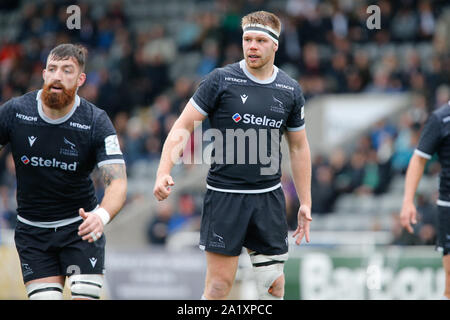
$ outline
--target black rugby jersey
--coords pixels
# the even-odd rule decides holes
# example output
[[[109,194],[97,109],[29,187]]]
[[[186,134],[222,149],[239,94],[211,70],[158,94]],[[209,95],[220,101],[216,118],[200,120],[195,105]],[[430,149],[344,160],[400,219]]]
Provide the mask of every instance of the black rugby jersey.
[[[262,81],[254,77],[246,68],[245,60],[212,71],[200,84],[190,101],[199,112],[208,116],[212,128],[220,132],[221,138],[217,137],[218,132],[212,133],[214,144],[211,167],[207,177],[207,187],[219,191],[242,192],[264,192],[280,186],[281,168],[281,151],[280,146],[282,135],[286,130],[293,131],[303,130],[305,125],[304,114],[304,97],[298,82],[289,77],[286,73],[274,66],[274,72],[272,77]]]
[[[427,120],[422,130],[419,142],[417,147],[415,153],[424,158],[431,159],[434,153],[437,153],[441,164],[440,182],[439,191],[439,200],[447,203],[437,203],[450,206],[450,101],[449,103],[439,108],[433,112]]]
[[[118,142],[115,130],[109,118],[105,112],[77,95],[72,110],[65,116],[59,119],[53,120],[44,115],[40,98],[41,91],[34,91],[10,100],[0,107],[0,146],[10,143],[16,169],[17,185],[17,212],[19,216],[30,221],[47,222],[73,218],[79,215],[78,209],[83,208],[87,211],[93,210],[98,204],[90,174],[96,165],[100,166],[112,163],[125,163]]]

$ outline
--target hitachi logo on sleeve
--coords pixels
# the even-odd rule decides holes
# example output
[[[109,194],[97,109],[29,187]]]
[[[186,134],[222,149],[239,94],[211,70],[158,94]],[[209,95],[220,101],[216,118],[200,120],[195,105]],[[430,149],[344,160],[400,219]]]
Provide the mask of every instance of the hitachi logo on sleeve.
[[[28,121],[32,121],[36,122],[37,121],[37,117],[29,116],[18,113],[16,113],[16,117],[22,120]]]
[[[70,122],[70,126],[85,130],[90,130],[91,128],[91,126],[90,125],[86,125],[74,122]]]
[[[41,157],[33,157],[29,160],[26,156],[22,156],[21,161],[26,165],[31,164],[31,166],[36,167],[48,167],[59,168],[63,170],[70,171],[76,171],[78,162],[68,163],[56,160],[55,158],[51,159],[45,159]]]
[[[279,120],[268,118],[267,116],[261,117],[256,117],[255,115],[247,113],[243,115],[243,123],[249,124],[249,123],[258,125],[267,126],[274,128],[280,128],[283,122],[283,119]]]

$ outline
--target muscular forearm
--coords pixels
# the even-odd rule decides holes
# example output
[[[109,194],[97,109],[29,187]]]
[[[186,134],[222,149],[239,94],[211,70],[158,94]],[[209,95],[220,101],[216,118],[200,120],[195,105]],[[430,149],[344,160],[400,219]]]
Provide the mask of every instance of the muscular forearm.
[[[405,184],[403,202],[406,203],[413,203],[414,198],[418,185],[423,174],[427,159],[421,157],[415,154],[414,154],[411,159],[408,167],[405,180]]]
[[[105,189],[104,196],[100,205],[103,208],[109,213],[111,219],[118,213],[125,203],[126,199],[127,189],[127,183],[126,168],[124,164],[108,164],[99,168]]]
[[[157,178],[165,175],[169,175],[173,167],[177,162],[181,156],[191,134],[194,130],[206,117],[198,112],[189,101],[181,115],[175,122],[166,139],[163,148],[157,173]]]
[[[290,157],[293,179],[297,192],[298,197],[301,205],[305,205],[311,208],[312,201],[311,200],[311,159],[309,145],[307,141],[301,147],[295,148],[291,148],[290,153]]]
[[[177,162],[181,156],[186,145],[189,139],[191,133],[193,129],[190,132],[189,128],[184,128],[181,123],[177,121],[169,133],[167,138],[164,144],[157,173],[157,177],[162,175],[169,174],[174,166]]]
[[[111,219],[121,210],[125,203],[126,199],[127,187],[127,183],[126,179],[114,179],[110,184],[105,190],[104,196],[100,205],[103,208],[111,215]]]

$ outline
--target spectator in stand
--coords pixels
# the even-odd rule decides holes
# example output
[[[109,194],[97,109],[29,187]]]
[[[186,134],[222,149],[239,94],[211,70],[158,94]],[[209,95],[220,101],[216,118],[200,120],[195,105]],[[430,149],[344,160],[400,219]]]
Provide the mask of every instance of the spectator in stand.
[[[171,202],[167,201],[167,202],[162,203],[158,206],[156,214],[153,218],[148,225],[147,232],[147,236],[149,243],[157,245],[165,245],[169,234],[169,222],[173,214],[173,208]]]
[[[394,146],[395,151],[393,156],[392,165],[395,172],[404,174],[405,173],[411,157],[415,149],[415,145],[412,137],[413,133],[412,127],[414,123],[413,122],[410,113],[406,112],[400,116],[400,120],[398,126],[398,134],[395,139]]]
[[[315,169],[315,174],[312,178],[311,192],[312,198],[312,213],[325,214],[333,212],[334,204],[337,194],[334,188],[334,175],[333,170],[328,164],[324,164]]]
[[[11,153],[6,154],[6,164],[5,162],[6,170],[0,176],[0,226],[9,228],[14,229],[16,224],[16,210],[17,206],[16,197],[16,182],[15,167],[13,158]]]
[[[436,243],[438,220],[438,211],[436,206],[432,203],[432,199],[423,194],[418,194],[417,197],[418,226],[418,235],[423,245],[435,245]],[[437,199],[437,195],[433,196]]]
[[[182,229],[186,229],[194,231],[200,231],[200,213],[195,203],[194,197],[190,194],[185,193],[181,195],[178,200],[178,209],[172,216],[168,223],[168,230],[169,234],[176,232]]]

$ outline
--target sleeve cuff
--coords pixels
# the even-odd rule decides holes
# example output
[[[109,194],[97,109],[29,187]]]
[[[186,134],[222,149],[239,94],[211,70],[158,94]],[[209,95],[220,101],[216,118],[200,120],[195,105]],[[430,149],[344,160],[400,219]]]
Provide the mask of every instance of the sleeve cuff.
[[[299,127],[287,127],[287,131],[292,132],[300,131],[304,129],[305,129],[306,124],[305,126],[305,124]]]
[[[203,110],[195,101],[192,97],[189,101],[194,107],[198,111],[203,115],[206,116],[208,116],[208,113]]]
[[[107,160],[99,162],[98,163],[97,165],[99,168],[105,165],[112,164],[125,164],[125,161],[122,159],[109,159],[111,160]]]
[[[415,149],[414,153],[423,158],[428,159],[428,160],[432,158],[432,155],[430,155],[421,151],[417,149]]]

